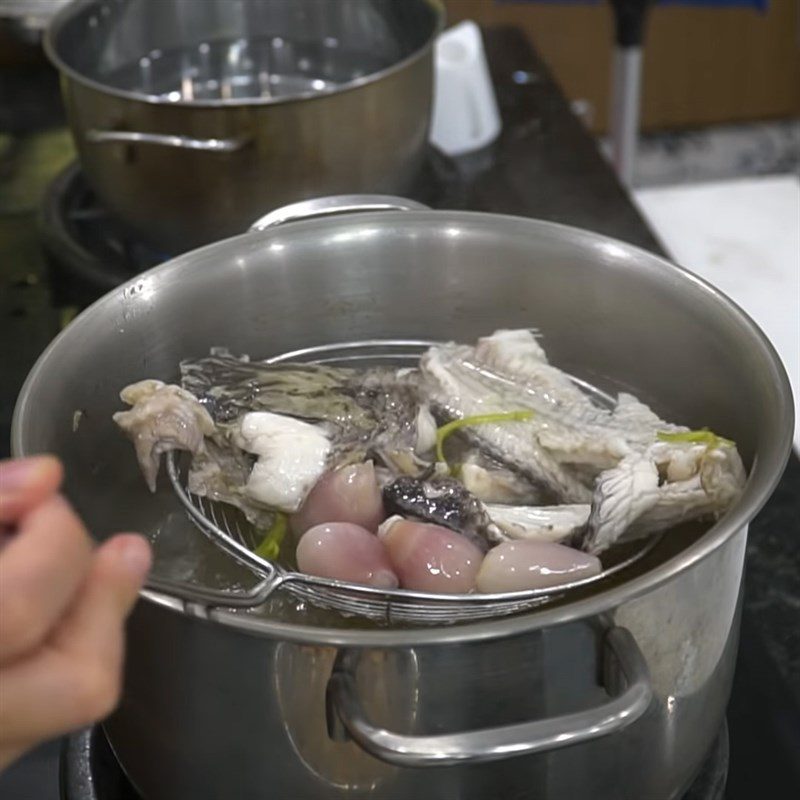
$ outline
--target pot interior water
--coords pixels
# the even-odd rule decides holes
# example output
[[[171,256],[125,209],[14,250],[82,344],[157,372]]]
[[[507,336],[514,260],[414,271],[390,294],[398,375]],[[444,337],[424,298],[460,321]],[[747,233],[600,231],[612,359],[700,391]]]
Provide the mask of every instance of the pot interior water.
[[[322,41],[289,40],[282,37],[265,35],[259,38],[240,38],[199,43],[195,46],[179,47],[168,50],[156,49],[114,69],[103,77],[108,86],[165,101],[197,101],[266,98],[286,98],[333,91],[350,82],[389,67],[394,62],[391,53],[376,54],[365,49],[343,48],[336,37],[327,37]]]
[[[102,84],[106,88],[155,101],[191,103],[281,99],[334,90],[374,75],[415,55],[429,43],[439,23],[439,8],[435,2],[397,3],[392,0],[349,0],[344,8],[324,0],[205,0],[187,5],[167,0],[100,0],[65,15],[52,27],[47,45],[54,60],[78,77]]]

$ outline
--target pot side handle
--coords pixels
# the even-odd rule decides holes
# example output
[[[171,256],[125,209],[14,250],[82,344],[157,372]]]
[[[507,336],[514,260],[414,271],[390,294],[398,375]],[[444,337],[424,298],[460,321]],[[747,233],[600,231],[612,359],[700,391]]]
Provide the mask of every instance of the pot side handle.
[[[329,712],[337,714],[347,733],[369,754],[388,763],[405,767],[426,767],[481,763],[544,752],[608,735],[623,729],[640,717],[649,706],[652,696],[652,688],[646,662],[630,632],[623,627],[613,627],[605,633],[604,683],[614,693],[622,678],[625,688],[601,706],[557,717],[493,728],[439,735],[419,736],[398,734],[375,726],[367,719],[357,698],[354,665],[357,653],[351,650],[338,660],[328,686]]]
[[[309,199],[277,208],[258,219],[248,228],[253,233],[288,222],[331,215],[370,211],[405,210],[429,210],[428,206],[409,199],[388,195],[355,195],[336,195]]]
[[[224,139],[213,138],[203,139],[179,135],[150,133],[134,131],[106,130],[92,129],[86,132],[85,140],[93,144],[143,144],[169,147],[177,149],[215,153],[233,153],[245,147],[250,142],[250,137],[244,137]]]

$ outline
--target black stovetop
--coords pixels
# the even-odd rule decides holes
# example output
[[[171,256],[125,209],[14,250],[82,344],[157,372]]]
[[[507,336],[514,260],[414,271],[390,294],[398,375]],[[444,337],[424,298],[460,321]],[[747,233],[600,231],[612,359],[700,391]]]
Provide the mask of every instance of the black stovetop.
[[[431,158],[416,196],[432,206],[492,211],[555,220],[602,232],[658,253],[664,251],[637,211],[523,36],[513,28],[486,31],[487,52],[505,127],[499,141],[482,152],[454,161]],[[59,253],[73,246],[50,240],[45,258],[42,230],[45,188],[73,158],[58,100],[56,75],[42,65],[0,72],[0,328],[0,457],[8,454],[11,411],[22,381],[40,352],[77,309],[92,299],[92,290],[59,264]],[[794,455],[775,495],[750,527],[740,654],[728,716],[730,759],[727,800],[765,796],[775,800],[800,796],[800,768],[793,757],[800,749],[800,548],[796,544],[800,517],[800,460]],[[97,800],[130,800],[96,729],[69,739],[73,770],[82,751],[87,764],[107,770],[105,792]],[[54,764],[44,759],[42,769],[50,769],[44,791],[36,790],[33,758],[0,781],[0,795],[8,800],[48,800],[57,796]],[[123,248],[150,259],[159,257],[124,234]],[[82,218],[78,226],[92,234],[91,225],[104,225],[102,209],[93,221]],[[696,799],[716,797],[713,781],[697,790]],[[719,747],[709,771],[721,763]],[[109,262],[105,252],[99,263]]]

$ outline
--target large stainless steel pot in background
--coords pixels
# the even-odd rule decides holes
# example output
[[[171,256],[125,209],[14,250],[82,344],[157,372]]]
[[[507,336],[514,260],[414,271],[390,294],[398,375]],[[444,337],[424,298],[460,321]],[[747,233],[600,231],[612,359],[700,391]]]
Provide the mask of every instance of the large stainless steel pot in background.
[[[201,0],[79,0],[57,15],[44,40],[47,53],[59,70],[71,128],[86,178],[107,206],[151,241],[175,252],[235,234],[265,210],[315,195],[348,192],[397,192],[407,190],[415,178],[426,150],[433,89],[432,47],[444,17],[439,0]]]
[[[353,213],[270,226],[184,255],[112,292],[77,318],[38,361],[21,393],[12,428],[16,454],[53,450],[67,462],[67,493],[101,536],[119,528],[149,531],[160,554],[152,585],[131,620],[125,694],[120,710],[106,723],[110,740],[133,781],[148,800],[290,797],[324,800],[373,799],[665,800],[678,797],[690,782],[717,734],[729,694],[736,650],[746,526],[776,484],[789,451],[793,417],[787,378],[772,347],[740,309],[698,278],[627,244],[551,223],[486,214],[417,210],[358,213],[359,200],[347,202]],[[497,327],[539,327],[553,362],[606,390],[632,389],[658,411],[696,426],[707,425],[736,440],[749,469],[749,481],[739,504],[710,529],[669,536],[622,580],[525,615],[454,627],[410,629],[357,626],[338,616],[284,609],[282,617],[242,609],[247,581],[188,524],[169,488],[148,495],[129,445],[111,423],[121,386],[144,377],[175,379],[178,361],[220,345],[261,357],[321,343],[399,337],[470,340]],[[201,591],[222,582],[223,595]]]

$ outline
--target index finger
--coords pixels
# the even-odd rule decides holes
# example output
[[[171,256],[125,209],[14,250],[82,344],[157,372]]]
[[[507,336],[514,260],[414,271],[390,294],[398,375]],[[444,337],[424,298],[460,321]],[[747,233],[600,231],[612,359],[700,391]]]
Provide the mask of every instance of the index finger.
[[[0,461],[0,525],[7,526],[13,525],[24,515],[49,497],[58,489],[63,477],[63,469],[60,462],[53,456],[47,455]]]

